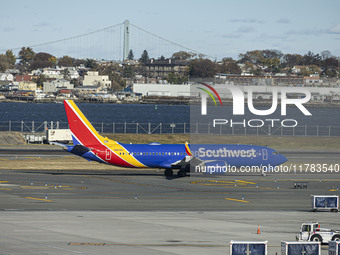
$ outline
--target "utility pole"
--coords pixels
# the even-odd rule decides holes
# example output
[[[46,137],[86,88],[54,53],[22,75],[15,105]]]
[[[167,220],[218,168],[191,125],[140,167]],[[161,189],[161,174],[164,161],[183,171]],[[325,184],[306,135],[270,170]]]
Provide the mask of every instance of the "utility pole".
[[[123,56],[123,60],[127,60],[129,51],[129,32],[130,34],[129,29],[129,20],[125,20],[124,23],[124,41]]]

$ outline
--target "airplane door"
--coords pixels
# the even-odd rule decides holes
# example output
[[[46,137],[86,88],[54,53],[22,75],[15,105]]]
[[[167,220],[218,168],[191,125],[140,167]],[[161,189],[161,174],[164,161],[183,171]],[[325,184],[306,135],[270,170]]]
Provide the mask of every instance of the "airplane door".
[[[262,149],[262,154],[263,160],[268,160],[268,153],[267,149]]]
[[[106,149],[106,155],[105,159],[107,160],[111,160],[111,150],[110,149]]]

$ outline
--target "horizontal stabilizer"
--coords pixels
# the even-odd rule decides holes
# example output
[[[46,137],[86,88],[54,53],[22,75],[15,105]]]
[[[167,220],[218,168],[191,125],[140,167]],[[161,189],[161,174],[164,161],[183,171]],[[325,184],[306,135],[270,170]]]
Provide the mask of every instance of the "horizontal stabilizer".
[[[74,154],[79,156],[83,156],[86,153],[90,151],[90,149],[82,145],[78,144],[74,146],[73,147],[71,150],[68,151]]]

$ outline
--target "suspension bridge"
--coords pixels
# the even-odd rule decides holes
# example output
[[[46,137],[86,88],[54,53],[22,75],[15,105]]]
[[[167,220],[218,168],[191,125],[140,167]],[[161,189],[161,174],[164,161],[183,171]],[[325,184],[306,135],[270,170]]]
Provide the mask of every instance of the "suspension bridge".
[[[16,56],[22,47],[30,47],[36,52],[45,52],[53,55],[57,57],[68,56],[75,58],[84,59],[88,58],[91,59],[111,61],[121,61],[127,59],[129,51],[132,50],[135,59],[139,58],[144,50],[147,50],[150,58],[158,58],[162,56],[166,58],[171,57],[173,53],[180,51],[186,51],[197,55],[206,56],[206,55],[190,48],[157,35],[133,24],[126,20],[124,22],[90,32],[77,35],[62,39],[31,45],[24,45],[17,48],[0,50],[1,53],[7,50],[12,50]]]

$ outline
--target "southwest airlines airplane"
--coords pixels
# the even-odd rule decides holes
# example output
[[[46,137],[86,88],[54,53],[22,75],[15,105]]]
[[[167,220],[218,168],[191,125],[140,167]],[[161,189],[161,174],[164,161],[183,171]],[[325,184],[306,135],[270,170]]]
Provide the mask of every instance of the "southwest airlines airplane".
[[[188,143],[182,144],[161,144],[157,143],[145,144],[123,144],[109,139],[100,135],[91,124],[72,100],[65,100],[64,104],[73,140],[73,145],[55,144],[63,146],[69,152],[82,157],[90,161],[94,161],[123,167],[134,168],[158,168],[165,169],[165,176],[173,176],[173,169],[178,169],[177,176],[182,177],[189,173],[193,166],[198,170],[210,173],[217,172],[221,173],[222,167],[233,167],[237,168],[244,167],[273,167],[281,164],[287,161],[285,157],[274,150],[267,147],[251,145],[227,144],[203,144],[189,145]],[[210,171],[203,171],[208,168]]]

